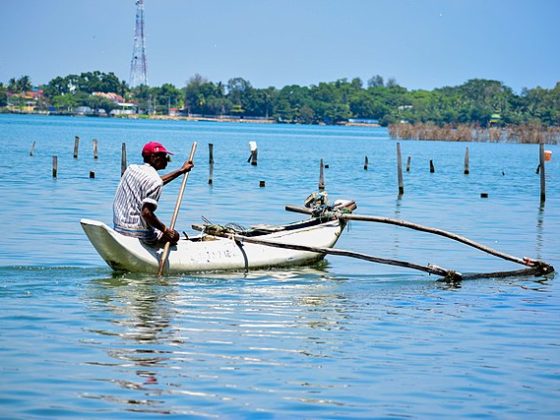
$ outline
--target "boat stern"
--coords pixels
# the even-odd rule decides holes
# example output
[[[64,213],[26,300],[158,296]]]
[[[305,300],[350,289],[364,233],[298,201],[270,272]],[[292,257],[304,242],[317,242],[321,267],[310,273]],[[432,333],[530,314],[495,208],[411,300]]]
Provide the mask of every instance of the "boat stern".
[[[142,244],[138,239],[121,235],[102,222],[88,219],[81,219],[80,223],[88,238],[98,253],[103,259],[113,270],[118,271],[149,272],[156,272],[159,267],[157,249],[148,247]]]

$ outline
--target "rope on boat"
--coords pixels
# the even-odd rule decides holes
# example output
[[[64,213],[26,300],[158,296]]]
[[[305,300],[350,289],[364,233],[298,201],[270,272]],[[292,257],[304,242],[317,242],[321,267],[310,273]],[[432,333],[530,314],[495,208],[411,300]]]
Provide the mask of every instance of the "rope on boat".
[[[202,230],[206,234],[213,236],[217,236],[224,237],[228,235],[235,234],[244,234],[249,230],[242,226],[234,223],[230,223],[225,225],[213,224],[204,224]]]

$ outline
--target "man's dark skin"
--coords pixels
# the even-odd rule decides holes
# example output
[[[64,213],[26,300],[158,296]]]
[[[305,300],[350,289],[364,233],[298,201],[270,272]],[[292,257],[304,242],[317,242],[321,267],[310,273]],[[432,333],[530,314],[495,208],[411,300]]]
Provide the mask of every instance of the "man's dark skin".
[[[161,240],[164,242],[170,242],[175,245],[179,240],[180,236],[176,230],[168,228],[159,220],[155,214],[156,207],[147,203],[143,205],[141,215],[148,225],[159,230],[163,233]],[[166,153],[155,153],[148,156],[144,156],[144,162],[149,164],[158,171],[166,168],[168,163],[168,157]],[[164,185],[191,170],[194,166],[193,162],[189,161],[185,161],[181,168],[161,176]]]

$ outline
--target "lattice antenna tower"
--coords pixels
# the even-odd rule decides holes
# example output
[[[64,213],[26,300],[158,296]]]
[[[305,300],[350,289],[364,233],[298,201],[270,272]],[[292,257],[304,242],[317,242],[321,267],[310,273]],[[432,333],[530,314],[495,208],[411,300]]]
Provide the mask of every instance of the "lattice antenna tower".
[[[136,13],[136,17],[133,52],[132,57],[130,71],[130,87],[135,87],[141,85],[148,85],[147,74],[147,62],[145,46],[144,21],[144,0],[136,0],[136,4],[137,8]]]

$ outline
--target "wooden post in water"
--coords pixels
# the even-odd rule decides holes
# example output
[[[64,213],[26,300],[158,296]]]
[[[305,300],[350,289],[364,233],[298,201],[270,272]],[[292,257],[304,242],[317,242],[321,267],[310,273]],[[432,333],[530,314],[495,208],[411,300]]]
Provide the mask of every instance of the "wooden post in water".
[[[257,166],[257,149],[255,149],[252,153],[251,165],[256,166]]]
[[[52,158],[52,176],[53,178],[57,178],[58,166],[58,159],[56,155],[55,154]]]
[[[364,170],[368,170],[368,158],[366,154],[364,164]]]
[[[320,162],[320,174],[318,186],[318,190],[322,193],[325,189],[324,172],[324,166],[323,159],[321,159]]]
[[[397,162],[398,182],[398,186],[399,196],[404,194],[403,174],[402,173],[402,160],[401,153],[400,144],[398,141],[396,145],[397,155]]]
[[[33,141],[29,154],[29,156],[33,156],[34,155],[34,151],[36,143],[37,142]]]
[[[126,170],[127,166],[127,160],[126,143],[122,143],[121,162],[121,178],[122,176]]]
[[[97,139],[93,139],[93,158],[97,160],[98,158],[98,143]]]
[[[466,148],[464,160],[464,174],[467,175],[470,173],[469,168],[469,147],[467,146]]]
[[[79,143],[80,139],[79,136],[75,136],[74,152],[73,156],[76,160],[78,157]]]
[[[251,165],[256,166],[257,164],[257,143],[254,141],[250,141],[249,144],[251,152],[250,158],[249,159],[251,163]]]
[[[411,160],[411,156],[408,156],[407,161],[406,168],[406,172],[410,172]]]
[[[542,140],[539,145],[539,152],[540,150],[539,156],[540,178],[540,199],[541,203],[544,203],[545,201],[546,196],[545,191],[545,166],[544,147],[544,143]]]
[[[435,168],[433,162],[433,160],[430,160],[430,173],[435,173]]]
[[[213,144],[211,143],[208,144],[209,148],[209,173],[208,184],[211,185],[213,184],[213,168],[214,164],[213,149]]]

